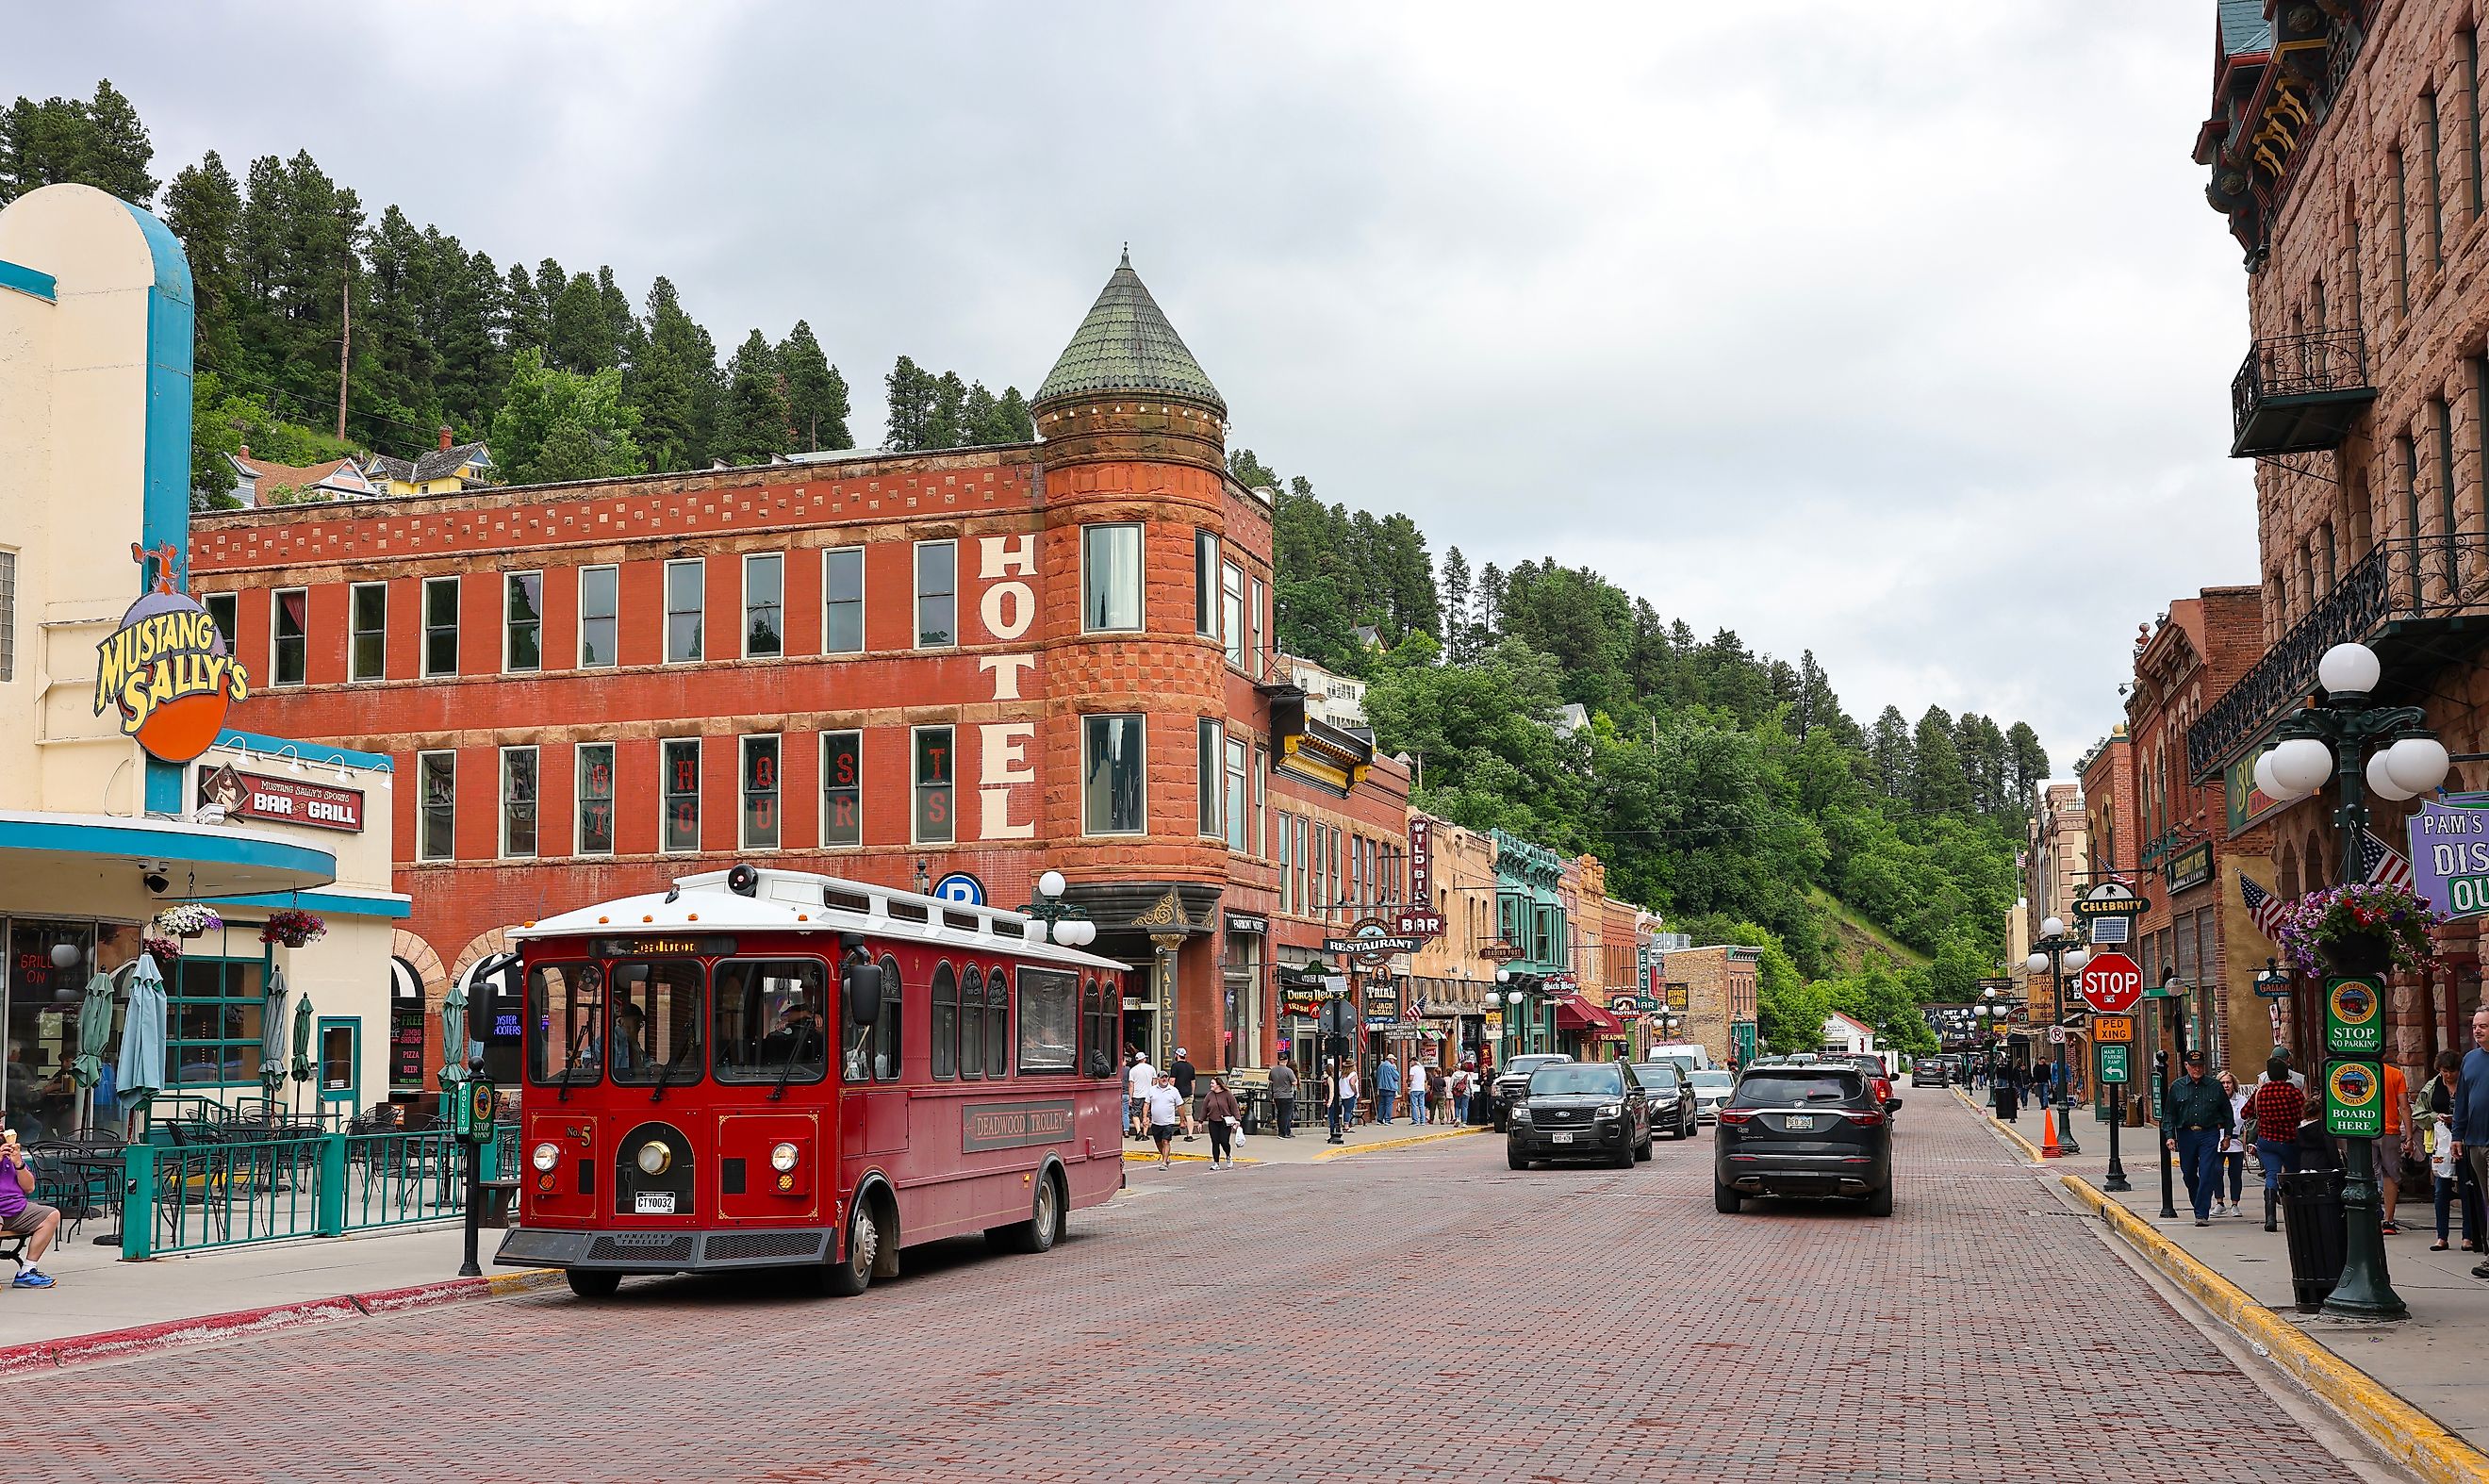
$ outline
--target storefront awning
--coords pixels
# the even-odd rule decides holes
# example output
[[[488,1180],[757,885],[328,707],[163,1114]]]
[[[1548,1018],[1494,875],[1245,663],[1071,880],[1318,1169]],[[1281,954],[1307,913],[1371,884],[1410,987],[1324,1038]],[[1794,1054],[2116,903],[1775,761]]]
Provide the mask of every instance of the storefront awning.
[[[1589,1031],[1599,1035],[1621,1037],[1627,1034],[1623,1025],[1616,1016],[1603,1007],[1592,1004],[1578,994],[1570,994],[1556,1000],[1556,1024],[1559,1030]]]
[[[0,812],[0,876],[53,882],[89,881],[164,902],[300,891],[328,886],[336,880],[336,861],[332,853],[250,830],[168,819],[31,812]],[[164,878],[160,892],[143,884],[151,873]]]

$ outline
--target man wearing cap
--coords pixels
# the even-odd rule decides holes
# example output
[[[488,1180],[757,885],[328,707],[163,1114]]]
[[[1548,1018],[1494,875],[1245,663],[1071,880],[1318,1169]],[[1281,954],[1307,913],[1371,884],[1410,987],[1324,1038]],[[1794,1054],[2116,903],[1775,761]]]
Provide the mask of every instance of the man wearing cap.
[[[1177,1047],[1175,1060],[1167,1070],[1182,1103],[1180,1113],[1184,1142],[1193,1142],[1194,1097],[1198,1071],[1190,1062],[1186,1047]]]
[[[2222,1134],[2235,1127],[2229,1099],[2217,1082],[2204,1075],[2204,1057],[2200,1050],[2189,1050],[2184,1057],[2185,1074],[2173,1081],[2165,1094],[2161,1129],[2167,1148],[2175,1152],[2189,1186],[2196,1226],[2208,1226]]]

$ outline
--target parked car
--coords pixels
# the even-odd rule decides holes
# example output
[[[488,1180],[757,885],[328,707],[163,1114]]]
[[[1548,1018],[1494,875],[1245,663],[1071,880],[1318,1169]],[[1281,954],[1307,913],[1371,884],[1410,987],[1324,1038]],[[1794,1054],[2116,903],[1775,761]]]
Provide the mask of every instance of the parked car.
[[[1699,1124],[1716,1124],[1719,1111],[1732,1095],[1736,1079],[1733,1073],[1721,1070],[1696,1071],[1691,1079]]]
[[[1900,1106],[1899,1099],[1894,1096],[1891,1074],[1882,1057],[1874,1053],[1857,1053],[1833,1057],[1834,1061],[1854,1066],[1867,1077],[1876,1098],[1889,1113]]]
[[[1942,1060],[1931,1058],[1923,1058],[1915,1063],[1911,1070],[1910,1082],[1913,1087],[1945,1087],[1950,1085],[1952,1078],[1948,1065]]]
[[[1508,1110],[1507,1158],[1510,1169],[1529,1169],[1537,1159],[1602,1158],[1620,1168],[1651,1156],[1653,1132],[1647,1096],[1624,1062],[1575,1063],[1569,1059],[1541,1066],[1531,1072],[1525,1093]]]
[[[1679,1140],[1692,1137],[1700,1126],[1696,1099],[1686,1072],[1674,1058],[1654,1062],[1631,1064],[1632,1076],[1642,1085],[1649,1104],[1649,1117],[1653,1131]]]
[[[1727,1107],[1722,1110],[1715,1148],[1715,1208],[1723,1213],[1735,1213],[1747,1196],[1847,1197],[1864,1200],[1869,1215],[1886,1216],[1892,1213],[1892,1119],[1864,1071],[1844,1060],[1754,1069],[1742,1076]]]
[[[1526,1096],[1531,1076],[1540,1066],[1572,1063],[1573,1057],[1564,1053],[1517,1055],[1511,1059],[1490,1085],[1493,1128],[1501,1132],[1507,1128],[1509,1110]]]

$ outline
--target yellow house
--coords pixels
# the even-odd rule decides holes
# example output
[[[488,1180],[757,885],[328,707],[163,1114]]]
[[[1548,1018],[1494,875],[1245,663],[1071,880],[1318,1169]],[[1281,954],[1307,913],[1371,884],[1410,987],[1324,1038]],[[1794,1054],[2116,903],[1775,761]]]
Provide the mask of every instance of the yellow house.
[[[378,454],[365,462],[362,472],[378,487],[377,493],[390,497],[457,493],[496,482],[496,470],[485,442],[455,443],[452,429],[444,425],[438,430],[438,446],[412,460]]]

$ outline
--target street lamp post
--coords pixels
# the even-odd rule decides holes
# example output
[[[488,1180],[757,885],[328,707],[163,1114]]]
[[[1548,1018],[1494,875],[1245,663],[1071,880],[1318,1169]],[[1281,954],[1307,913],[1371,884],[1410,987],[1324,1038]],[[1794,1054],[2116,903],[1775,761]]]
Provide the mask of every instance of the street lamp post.
[[[2340,800],[2334,813],[2344,886],[2366,881],[2366,792],[2396,802],[2435,790],[2443,783],[2451,759],[2443,744],[2425,731],[2425,714],[2417,706],[2376,706],[2369,701],[2382,673],[2378,657],[2362,643],[2344,643],[2332,646],[2319,660],[2318,678],[2328,701],[2294,713],[2277,729],[2278,743],[2256,762],[2256,780],[2274,798],[2294,801],[2316,793],[2330,772],[2338,784]],[[2370,1140],[2354,1137],[2346,1152],[2342,1199],[2347,1228],[2342,1275],[2324,1304],[2324,1313],[2345,1318],[2394,1320],[2408,1317],[2408,1308],[2390,1285],[2382,1235],[2382,1214]],[[2325,1058],[2314,1059],[2323,1076],[2330,1077],[2330,1045]],[[2386,745],[2369,754],[2369,744],[2389,739]]]
[[[2071,968],[2078,973],[2088,961],[2089,954],[2062,920],[2052,915],[2042,922],[2040,936],[2025,963],[2030,974],[2049,973],[2051,979],[2055,1097],[2059,1144],[2064,1155],[2079,1155],[2081,1149],[2074,1131],[2071,1114],[2071,1077],[2066,1061],[2064,973]]]

